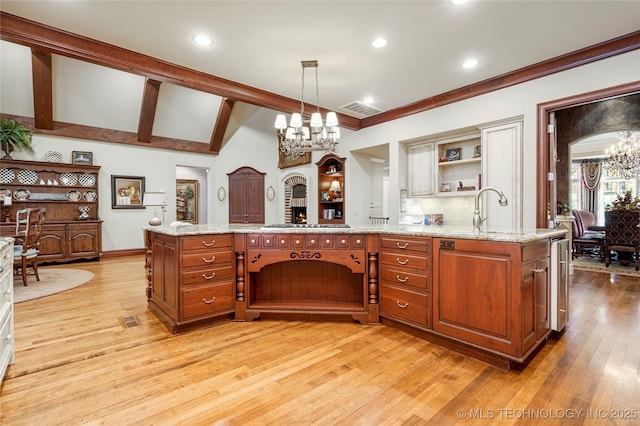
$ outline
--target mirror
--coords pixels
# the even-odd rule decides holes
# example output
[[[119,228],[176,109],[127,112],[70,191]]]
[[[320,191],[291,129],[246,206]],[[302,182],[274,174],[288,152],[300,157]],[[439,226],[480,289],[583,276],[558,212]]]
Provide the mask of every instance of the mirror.
[[[176,220],[183,222],[198,224],[198,180],[190,180],[180,179],[176,181]]]

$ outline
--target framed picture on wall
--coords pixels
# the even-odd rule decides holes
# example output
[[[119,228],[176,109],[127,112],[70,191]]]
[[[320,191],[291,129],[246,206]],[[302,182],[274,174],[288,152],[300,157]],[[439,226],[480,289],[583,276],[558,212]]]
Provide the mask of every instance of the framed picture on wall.
[[[178,221],[196,224],[198,223],[198,180],[177,179],[176,182],[176,218]]]
[[[91,152],[79,151],[73,151],[72,154],[72,164],[91,165],[92,165],[93,161],[93,153]]]
[[[112,209],[144,209],[143,202],[143,196],[145,189],[145,177],[111,175],[111,183]]]

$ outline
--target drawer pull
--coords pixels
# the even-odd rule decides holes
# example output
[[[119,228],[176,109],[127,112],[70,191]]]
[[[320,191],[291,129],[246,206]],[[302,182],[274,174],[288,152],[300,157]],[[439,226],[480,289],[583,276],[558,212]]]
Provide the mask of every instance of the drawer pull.
[[[209,304],[213,303],[216,299],[215,297],[215,296],[211,298],[213,299],[208,300],[204,298],[202,299],[205,304]]]
[[[545,270],[541,268],[536,268],[535,270],[534,268],[534,273],[540,273],[545,272]]]
[[[214,240],[213,239],[211,243],[208,243],[204,241],[202,241],[202,244],[207,247],[211,247],[214,246],[216,241]]]
[[[204,279],[209,280],[214,278],[216,274],[214,271],[212,274],[208,276],[203,273],[202,276]]]
[[[396,275],[397,281],[403,283],[407,282],[409,279],[409,277],[408,276],[403,279],[398,275]]]
[[[404,249],[408,247],[409,245],[409,243],[404,243],[406,244],[402,245],[398,242],[396,244],[397,248]]]
[[[397,306],[403,309],[406,309],[409,305],[409,303],[408,302],[403,304],[401,303],[399,302],[401,301],[396,301]]]
[[[203,262],[208,263],[214,263],[215,259],[215,256],[211,256],[213,257],[209,260],[203,257],[202,260]]]
[[[402,261],[398,258],[396,259],[398,264],[402,265],[406,265],[409,261],[409,259],[404,259],[406,260]]]

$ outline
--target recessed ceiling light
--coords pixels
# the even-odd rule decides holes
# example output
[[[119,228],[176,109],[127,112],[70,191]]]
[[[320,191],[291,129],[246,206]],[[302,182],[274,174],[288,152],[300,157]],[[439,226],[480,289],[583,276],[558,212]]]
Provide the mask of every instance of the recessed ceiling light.
[[[381,37],[377,37],[372,43],[372,46],[377,48],[381,48],[387,45],[387,40]]]
[[[373,97],[368,96],[363,99],[363,103],[369,105],[369,104],[373,104],[374,100]]]
[[[468,69],[476,67],[478,65],[478,61],[475,59],[468,59],[462,64],[463,68]]]
[[[200,34],[193,37],[194,42],[199,45],[205,46],[209,46],[213,43],[211,39],[208,36]]]
[[[469,2],[471,0],[451,0],[451,3],[455,5],[461,5]]]

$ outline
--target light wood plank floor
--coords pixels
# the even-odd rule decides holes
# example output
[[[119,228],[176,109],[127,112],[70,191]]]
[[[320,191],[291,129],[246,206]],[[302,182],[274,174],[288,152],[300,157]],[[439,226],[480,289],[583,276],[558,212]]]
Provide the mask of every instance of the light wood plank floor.
[[[146,307],[144,258],[136,256],[72,265],[96,273],[92,281],[71,291],[15,305],[16,364],[10,367],[0,394],[0,425],[150,424],[307,425],[532,424],[583,424],[602,424],[604,415],[608,424],[639,424],[640,393],[640,279],[575,271],[571,287],[571,323],[563,336],[552,338],[523,371],[505,371],[424,341],[393,328],[345,323],[259,320],[251,323],[228,322],[172,336]]]

